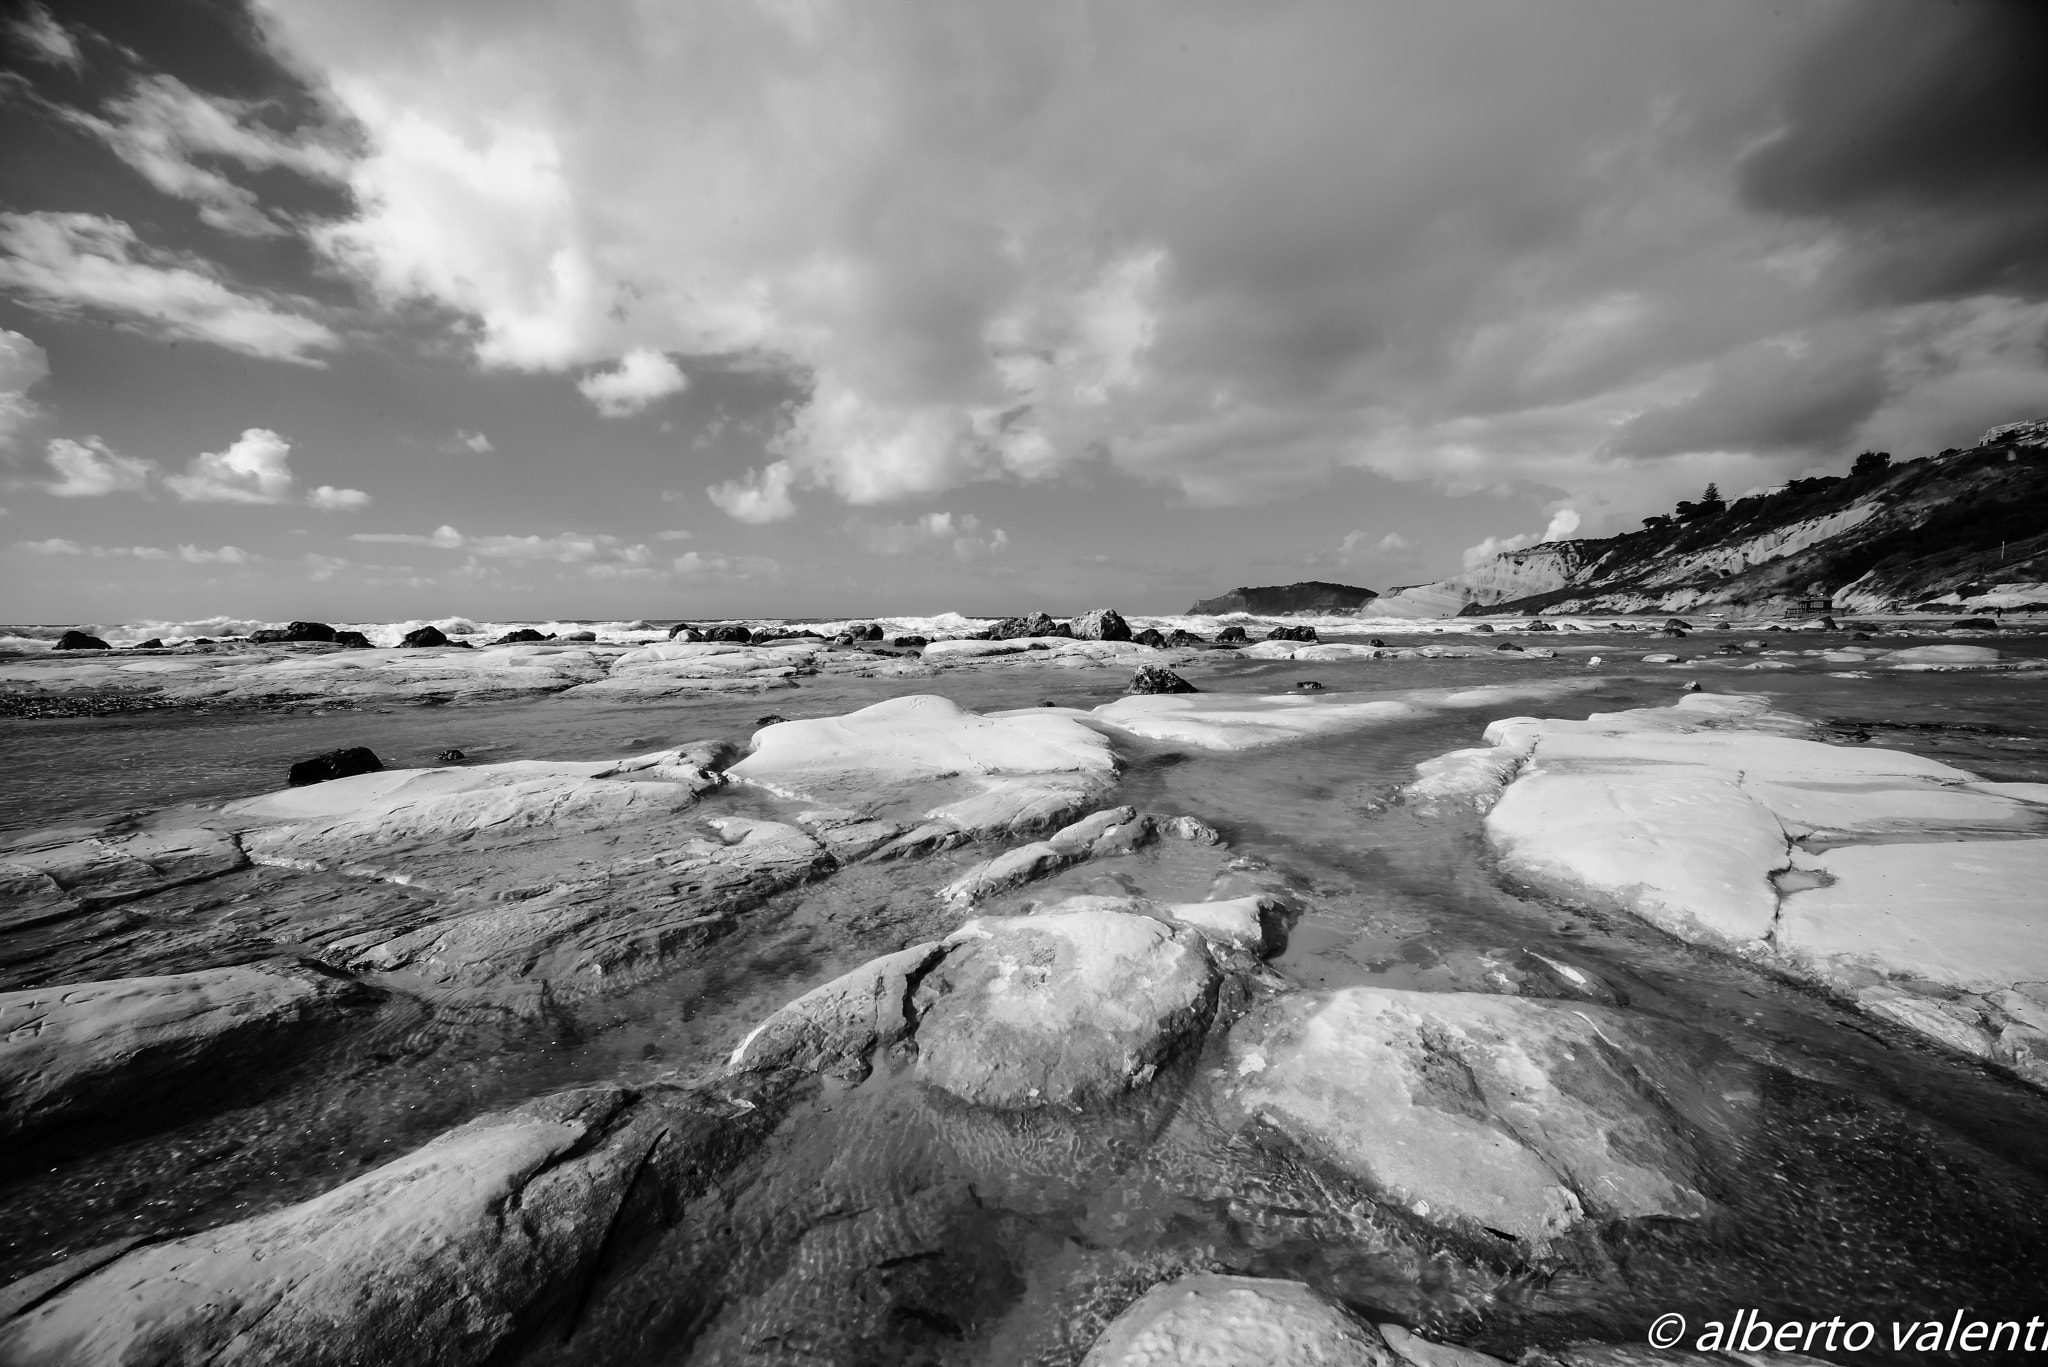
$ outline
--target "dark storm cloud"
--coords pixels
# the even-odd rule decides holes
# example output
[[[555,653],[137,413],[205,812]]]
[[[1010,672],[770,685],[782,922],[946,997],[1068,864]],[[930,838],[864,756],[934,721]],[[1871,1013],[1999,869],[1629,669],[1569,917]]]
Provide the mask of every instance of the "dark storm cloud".
[[[1873,0],[1841,12],[1791,69],[1780,98],[1785,130],[1746,161],[1740,182],[1748,203],[1774,212],[1835,220],[1852,231],[1852,251],[1842,264],[1860,298],[1911,301],[1987,291],[2048,295],[2048,5],[2036,0]]]

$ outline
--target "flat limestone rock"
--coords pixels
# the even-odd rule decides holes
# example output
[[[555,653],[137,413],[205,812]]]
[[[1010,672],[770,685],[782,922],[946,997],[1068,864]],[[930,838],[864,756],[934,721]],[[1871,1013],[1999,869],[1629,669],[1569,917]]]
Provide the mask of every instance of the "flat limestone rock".
[[[544,981],[559,999],[605,991],[624,971],[661,962],[683,947],[714,936],[731,917],[776,894],[829,872],[834,863],[821,845],[797,827],[775,822],[727,819],[720,840],[695,840],[648,859],[612,868],[599,877],[561,887],[528,900],[493,905],[399,935],[337,941],[330,949],[359,971],[401,972],[443,986],[502,987],[522,980]]]
[[[573,1300],[653,1139],[615,1124],[632,1099],[621,1088],[600,1087],[554,1096],[459,1127],[412,1153],[309,1201],[213,1230],[135,1249],[0,1323],[0,1363],[10,1367],[105,1367],[109,1364],[345,1364],[381,1362],[480,1363],[521,1328]]]
[[[946,951],[934,940],[877,959],[811,991],[772,1014],[744,1038],[728,1060],[728,1067],[741,1072],[787,1067],[860,1079],[869,1075],[871,1055],[903,1041],[915,1027],[909,1012],[911,990]]]
[[[2048,871],[2048,808],[2039,785],[1990,783],[1926,756],[1871,746],[1829,745],[1806,737],[1807,725],[1754,699],[1692,695],[1674,707],[1595,715],[1581,722],[1509,718],[1488,728],[1496,756],[1466,750],[1423,765],[1410,797],[1469,796],[1487,813],[1484,827],[1506,873],[1554,893],[1612,903],[1687,941],[1738,952],[1854,997],[1867,1009],[1968,1053],[1996,1059],[2035,1081],[2048,1079],[2036,1027],[2013,1018],[1997,1000],[1952,1001],[1953,994],[1990,994],[2048,977],[2037,888]]]
[[[1707,1042],[1614,1010],[1582,1003],[1490,995],[1348,988],[1329,993],[1289,993],[1238,1023],[1229,1040],[1230,1097],[1247,1117],[1258,1117],[1414,1218],[1472,1234],[1497,1233],[1537,1250],[1591,1218],[1702,1218],[1716,1209],[1703,1134],[1741,1125],[1728,1096],[1744,1093],[1743,1068]]]
[[[1003,779],[1057,778],[1051,789],[1078,792],[1105,785],[1114,778],[1117,762],[1106,738],[1069,717],[1025,712],[982,717],[938,696],[914,695],[885,701],[838,717],[777,723],[755,733],[751,754],[727,771],[733,779],[756,784],[786,797],[867,807],[879,791],[951,783],[963,799],[994,790]]]
[[[259,1064],[298,1044],[303,1037],[375,998],[376,994],[347,978],[297,963],[274,962],[0,993],[0,1137],[15,1137],[82,1117],[137,1118],[204,1074]]]
[[[201,881],[247,866],[248,859],[234,837],[207,829],[183,829],[118,835],[98,835],[40,841],[32,834],[15,838],[11,849],[0,850],[0,887],[18,887],[33,902],[54,908],[59,900],[87,909],[127,901],[182,884]],[[8,912],[0,913],[0,927],[17,920],[21,912],[9,899]],[[44,880],[56,890],[55,895],[43,888]]]
[[[664,771],[649,764],[640,771],[622,770],[623,761],[559,763],[528,761],[450,769],[390,770],[338,780],[231,804],[223,810],[231,817],[277,823],[244,834],[244,846],[258,860],[347,858],[361,850],[445,839],[462,833],[502,833],[534,829],[591,829],[620,821],[686,811],[715,779],[686,765]]]
[[[1136,735],[1219,751],[1240,751],[1373,726],[1388,725],[1444,711],[1498,706],[1504,703],[1548,699],[1596,686],[1597,680],[1573,679],[1467,689],[1423,689],[1380,694],[1252,695],[1213,694],[1128,696],[1094,709],[1095,719]]]
[[[922,978],[912,997],[918,1078],[977,1104],[1005,1109],[1102,1102],[1147,1082],[1186,1040],[1202,1031],[1213,1013],[1220,974],[1195,931],[1170,927],[1148,917],[1109,912],[1084,911],[1017,918],[976,918],[944,940],[945,957]]]
[[[2021,982],[2048,982],[2048,838],[1860,845],[1828,849],[1815,862],[1835,881],[1787,894],[1775,942],[1780,953],[1802,963],[1815,978],[1849,988],[1874,975],[1908,974],[1970,992],[1995,992]]]
[[[1319,1367],[1408,1367],[1375,1328],[1299,1281],[1195,1273],[1154,1287],[1113,1321],[1082,1360],[1082,1367],[1273,1367],[1277,1364],[1315,1364]]]

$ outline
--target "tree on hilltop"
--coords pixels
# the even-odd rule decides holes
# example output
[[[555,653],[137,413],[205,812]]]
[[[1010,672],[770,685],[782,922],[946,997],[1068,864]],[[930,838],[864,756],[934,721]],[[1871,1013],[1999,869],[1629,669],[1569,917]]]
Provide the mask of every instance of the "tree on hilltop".
[[[1888,452],[1866,451],[1858,455],[1852,467],[1852,476],[1871,476],[1885,474],[1890,466],[1892,457]]]

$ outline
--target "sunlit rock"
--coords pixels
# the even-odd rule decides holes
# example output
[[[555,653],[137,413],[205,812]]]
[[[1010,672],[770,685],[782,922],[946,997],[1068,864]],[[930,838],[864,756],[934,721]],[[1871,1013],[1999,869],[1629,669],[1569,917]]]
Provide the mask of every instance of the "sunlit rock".
[[[1151,1289],[1113,1321],[1081,1362],[1083,1367],[1271,1367],[1275,1364],[1316,1364],[1320,1367],[1407,1367],[1406,1360],[1394,1354],[1378,1330],[1299,1281],[1195,1273]]]

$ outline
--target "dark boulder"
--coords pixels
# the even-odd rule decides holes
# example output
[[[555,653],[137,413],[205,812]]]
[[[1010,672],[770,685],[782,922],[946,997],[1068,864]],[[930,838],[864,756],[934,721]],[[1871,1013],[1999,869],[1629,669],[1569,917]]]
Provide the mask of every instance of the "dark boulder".
[[[460,762],[466,759],[465,753],[460,748],[448,748],[437,753],[436,758],[438,762],[447,763],[453,763]]]
[[[1840,628],[1833,617],[1825,614],[1820,620],[1821,629],[1829,631],[1838,631]]]
[[[1690,624],[1680,619],[1671,618],[1664,625],[1664,629],[1671,630],[1687,631],[1691,630]]]
[[[325,623],[306,621],[292,621],[285,628],[259,630],[250,633],[249,638],[252,642],[271,643],[333,643],[337,634],[333,627]]]
[[[1126,694],[1174,694],[1193,693],[1199,691],[1180,676],[1164,668],[1148,665],[1139,669],[1126,689]]]
[[[1312,691],[1321,690],[1324,686],[1319,681],[1311,680],[1298,680],[1294,686],[1297,690],[1306,691]]]
[[[108,642],[79,630],[73,629],[63,632],[53,648],[57,650],[74,650],[87,649],[108,650],[112,648]]]
[[[1220,615],[1236,612],[1265,615],[1305,612],[1339,612],[1354,611],[1379,596],[1374,590],[1321,581],[1307,581],[1283,586],[1239,587],[1219,597],[1198,602],[1189,609],[1191,614]]]
[[[591,630],[581,630],[564,634],[559,639],[566,643],[595,643],[598,639],[596,633]]]
[[[138,650],[161,649],[165,648],[161,639],[153,637],[129,647],[133,649]]]
[[[253,631],[246,638],[253,643],[283,643],[289,640],[288,633],[283,629],[264,628]]]
[[[884,638],[884,631],[878,624],[871,622],[853,622],[848,624],[833,638],[836,643],[855,644],[865,642],[881,642]]]
[[[677,622],[668,629],[668,636],[672,640],[678,636],[688,633],[691,640],[701,639],[701,636],[693,626],[686,622]]]
[[[1207,639],[1199,634],[1177,628],[1166,637],[1167,646],[1178,647],[1207,644]]]
[[[291,765],[287,779],[291,786],[303,786],[382,770],[384,766],[375,754],[365,746],[338,749]]]
[[[1240,643],[1247,640],[1248,636],[1245,627],[1233,625],[1224,628],[1219,631],[1217,639],[1219,643]]]
[[[1524,624],[1522,630],[1530,632],[1554,632],[1559,630],[1554,624],[1537,619],[1533,619]]]
[[[1681,629],[1667,627],[1652,634],[1657,638],[1670,639],[1681,639],[1687,637],[1688,631]]]
[[[549,639],[534,628],[517,628],[489,642],[492,646],[501,645],[538,642]]]
[[[1471,629],[1476,633],[1487,634],[1491,634],[1495,631],[1492,625],[1485,623],[1481,623]]]
[[[1004,618],[989,629],[987,639],[1002,640],[1055,636],[1070,637],[1075,633],[1066,623],[1060,622],[1041,611],[1028,616]]]
[[[757,719],[756,726],[763,727],[784,723],[787,719],[779,714],[769,713]]]
[[[751,642],[757,645],[780,641],[803,640],[825,640],[820,633],[810,630],[794,630],[786,628],[763,628],[752,633]]]
[[[1133,642],[1160,649],[1168,644],[1167,638],[1155,628],[1148,628],[1136,633],[1132,638]]]
[[[1130,641],[1134,634],[1125,619],[1114,609],[1105,608],[1091,611],[1074,622],[1071,634],[1077,638],[1110,641]]]
[[[1278,626],[1267,633],[1266,639],[1313,643],[1319,640],[1315,628],[1307,626]]]
[[[450,644],[448,637],[438,628],[430,624],[406,633],[402,638],[400,644],[401,648],[429,648],[444,647]]]
[[[335,633],[334,644],[347,648],[361,649],[366,648],[372,648],[372,642],[361,632],[350,630],[340,630]]]
[[[1524,648],[1514,642],[1503,642],[1494,646],[1495,652],[1523,653]]]
[[[706,629],[704,633],[704,639],[711,642],[750,644],[753,638],[753,633],[749,628],[738,624],[724,624]]]
[[[1374,637],[1369,639],[1368,644],[1375,648],[1384,648],[1386,643],[1382,638]]]
[[[889,643],[893,646],[899,648],[921,648],[929,644],[928,638],[918,635],[904,635],[893,638]]]
[[[1952,631],[1991,631],[2000,629],[1999,623],[1991,618],[1978,617],[1962,619],[1950,624],[1946,629]]]

